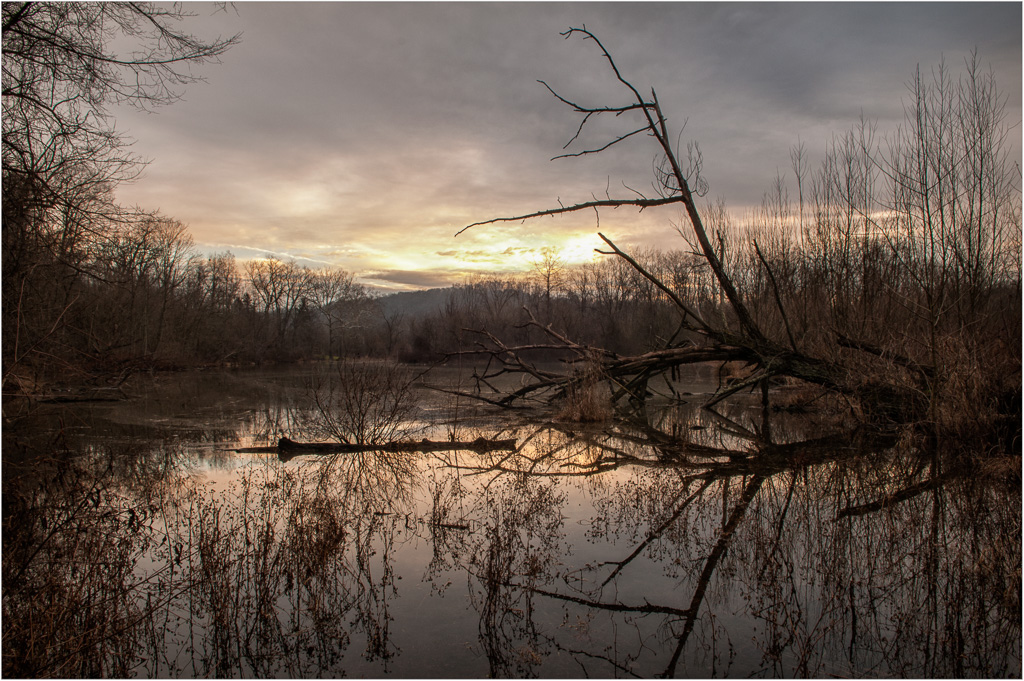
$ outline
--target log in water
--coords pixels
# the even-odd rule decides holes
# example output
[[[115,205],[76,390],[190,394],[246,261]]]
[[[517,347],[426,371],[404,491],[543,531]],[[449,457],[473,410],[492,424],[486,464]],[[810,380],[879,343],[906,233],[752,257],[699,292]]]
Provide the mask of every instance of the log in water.
[[[286,437],[279,439],[277,447],[258,447],[237,449],[238,453],[275,453],[291,455],[341,453],[353,453],[373,451],[394,453],[401,452],[430,452],[460,450],[468,450],[480,453],[495,451],[511,451],[516,449],[516,439],[489,439],[481,437],[471,441],[436,441],[425,439],[418,441],[397,441],[379,444],[337,443],[338,442],[310,443],[297,442]]]

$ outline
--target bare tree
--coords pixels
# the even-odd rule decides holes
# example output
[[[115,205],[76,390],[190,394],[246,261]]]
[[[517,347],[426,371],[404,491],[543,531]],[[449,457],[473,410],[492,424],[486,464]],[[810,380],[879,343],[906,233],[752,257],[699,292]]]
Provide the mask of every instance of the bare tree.
[[[9,2],[2,7],[2,117],[4,382],[17,365],[30,358],[51,363],[54,357],[80,357],[91,342],[85,319],[75,331],[67,327],[89,294],[81,287],[102,284],[88,262],[99,244],[137,223],[135,212],[121,210],[112,199],[117,182],[135,177],[142,165],[129,149],[130,142],[114,129],[110,107],[118,103],[149,109],[178,100],[184,86],[200,79],[193,67],[217,60],[239,37],[206,41],[181,30],[180,24],[192,15],[179,4]]]
[[[563,284],[565,264],[563,260],[554,249],[547,247],[542,250],[540,258],[533,263],[533,272],[543,292],[545,300],[549,306],[553,294],[559,290]]]
[[[181,95],[181,87],[201,79],[191,71],[194,65],[216,60],[238,40],[238,36],[207,42],[180,30],[177,25],[192,14],[178,4],[167,6],[148,3],[81,3],[13,2],[3,4],[3,171],[39,180],[55,197],[60,195],[58,182],[67,181],[63,176],[80,173],[80,181],[102,182],[120,179],[131,172],[136,160],[125,151],[126,141],[111,127],[108,105],[125,103],[146,109],[176,101]],[[114,51],[119,38],[130,40],[128,53]]]
[[[284,262],[274,257],[267,257],[266,259],[249,261],[245,266],[249,286],[254,298],[262,308],[264,319],[272,326],[274,335],[268,342],[280,346],[286,339],[289,330],[301,309],[305,304],[311,291],[311,278],[309,270],[292,261]]]
[[[325,320],[328,330],[327,355],[336,356],[336,334],[339,328],[344,328],[346,320],[352,315],[351,303],[364,299],[366,295],[364,287],[355,283],[351,273],[340,269],[324,267],[310,272],[309,300]]]
[[[193,242],[184,225],[178,221],[155,215],[139,215],[135,221],[112,234],[95,248],[95,261],[90,268],[94,276],[116,289],[102,301],[110,327],[107,348],[131,346],[135,348],[131,355],[150,355],[158,352],[165,330],[167,313],[173,297],[184,283],[188,267],[193,257]]]
[[[585,28],[572,28],[561,35],[593,42],[628,96],[627,102],[610,106],[585,105],[566,98],[541,81],[559,101],[583,116],[566,149],[576,142],[587,123],[601,117],[641,116],[639,125],[597,145],[555,158],[596,154],[636,137],[654,138],[660,157],[654,168],[656,195],[630,194],[476,222],[464,228],[573,212],[633,206],[641,210],[679,204],[689,224],[679,230],[712,276],[713,287],[697,301],[669,284],[647,258],[628,254],[602,233],[608,251],[629,265],[642,283],[630,285],[638,292],[649,286],[676,307],[681,329],[656,351],[628,358],[580,344],[531,317],[530,325],[546,333],[551,345],[579,357],[603,357],[603,373],[618,387],[615,396],[643,400],[650,379],[681,364],[713,360],[743,362],[751,369],[714,394],[711,404],[739,391],[760,385],[766,400],[768,380],[783,377],[801,380],[853,398],[872,417],[897,420],[936,419],[934,406],[941,396],[934,383],[940,367],[977,354],[978,342],[966,340],[980,328],[984,300],[999,291],[1004,303],[1015,287],[1019,310],[1020,176],[1009,171],[1001,104],[991,76],[981,76],[974,59],[968,61],[966,75],[955,86],[941,67],[930,87],[915,79],[907,124],[891,142],[888,158],[879,153],[874,125],[865,119],[852,133],[834,138],[820,171],[811,178],[811,216],[805,216],[806,165],[801,147],[791,156],[798,185],[798,209],[793,211],[784,178],[779,175],[744,237],[731,227],[723,205],[701,212],[694,199],[706,192],[699,149],[690,144],[684,164],[654,89],[647,97],[623,76],[607,49]],[[574,377],[538,369],[525,360],[521,350],[485,333],[482,349],[499,361],[494,374],[518,370],[534,380],[500,401],[506,404],[534,394],[564,394]],[[957,381],[944,381],[978,393],[990,388],[1006,389],[1005,381]],[[1019,389],[1020,361],[1011,354],[994,376],[1010,368],[1009,390]],[[908,309],[929,328],[908,327],[899,310]],[[1019,329],[1004,335],[1019,338]]]
[[[634,374],[625,384],[640,390],[626,389],[625,394],[641,396],[650,377],[679,364],[716,358],[741,360],[754,364],[757,370],[752,378],[723,392],[720,398],[773,376],[786,374],[838,389],[843,387],[840,369],[818,359],[806,356],[768,338],[754,319],[722,260],[722,250],[713,246],[698,208],[691,180],[702,194],[707,187],[700,176],[701,160],[698,150],[691,145],[688,164],[681,163],[674,144],[675,136],[669,129],[655,90],[647,98],[623,76],[610,54],[596,36],[584,28],[572,28],[561,35],[568,37],[578,36],[597,45],[618,81],[628,93],[632,101],[616,106],[587,106],[565,98],[541,81],[556,98],[584,117],[569,145],[573,143],[588,122],[600,116],[615,116],[635,112],[643,117],[639,127],[616,137],[606,144],[565,155],[578,156],[598,153],[638,135],[653,137],[662,156],[655,169],[657,196],[649,197],[636,192],[630,198],[606,198],[509,217],[494,218],[469,225],[459,232],[481,225],[589,210],[635,206],[641,210],[680,203],[690,223],[690,232],[729,305],[737,329],[712,323],[604,235],[600,235],[610,249],[607,253],[619,256],[672,301],[680,312],[684,326],[704,340],[700,344],[690,339],[663,350],[657,358],[635,359],[611,368],[611,375]],[[547,376],[541,383],[547,388],[557,383]]]

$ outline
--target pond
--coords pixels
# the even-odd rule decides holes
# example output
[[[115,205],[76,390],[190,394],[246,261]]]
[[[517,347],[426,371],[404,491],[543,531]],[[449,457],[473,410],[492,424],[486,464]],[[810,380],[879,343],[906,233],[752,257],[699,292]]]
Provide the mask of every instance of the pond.
[[[509,412],[463,397],[419,387],[399,430],[404,437],[435,440],[516,439],[516,448],[497,451],[373,452],[285,456],[248,449],[323,436],[314,394],[318,367],[163,374],[136,382],[126,402],[38,405],[28,414],[4,408],[4,669],[7,675],[178,677],[486,677],[1011,676],[1021,676],[1021,503],[1019,486],[964,474],[898,436],[881,442],[848,430],[826,431],[806,417],[761,413],[759,399],[741,397],[713,412],[700,409],[701,397],[715,390],[714,374],[703,368],[680,377],[676,399],[650,403],[640,420],[590,425],[555,420],[538,412]],[[418,382],[470,389],[469,370],[435,369]]]

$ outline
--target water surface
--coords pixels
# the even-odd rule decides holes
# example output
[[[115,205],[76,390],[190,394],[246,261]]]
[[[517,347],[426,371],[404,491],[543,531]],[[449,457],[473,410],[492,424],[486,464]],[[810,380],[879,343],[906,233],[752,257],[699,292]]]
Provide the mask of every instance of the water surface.
[[[676,388],[683,401],[649,405],[645,420],[631,425],[586,426],[496,410],[449,394],[423,390],[405,425],[409,437],[438,439],[517,438],[515,452],[309,455],[284,460],[273,454],[237,453],[237,449],[315,437],[317,416],[306,387],[315,368],[169,374],[137,383],[134,398],[122,403],[50,406],[29,416],[34,440],[5,445],[5,491],[20,479],[24,492],[10,496],[40,550],[6,543],[4,655],[26,654],[43,673],[60,675],[353,677],[618,676],[1021,676],[1020,490],[956,473],[942,460],[897,439],[882,443],[778,413],[767,424],[755,400],[742,398],[714,414],[698,408],[701,395],[715,390],[711,372],[691,372]],[[21,617],[29,611],[50,616],[56,642],[44,652],[33,649]],[[426,378],[434,384],[472,386],[466,371],[440,370]],[[66,603],[40,603],[42,593]]]

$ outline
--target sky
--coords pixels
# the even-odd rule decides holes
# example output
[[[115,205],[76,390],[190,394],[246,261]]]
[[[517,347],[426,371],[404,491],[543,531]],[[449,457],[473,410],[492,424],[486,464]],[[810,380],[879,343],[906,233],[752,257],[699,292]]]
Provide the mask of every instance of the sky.
[[[680,146],[699,144],[709,200],[723,200],[733,216],[746,216],[781,173],[795,194],[789,151],[802,142],[813,167],[834,135],[848,132],[862,116],[888,135],[903,121],[908,82],[919,67],[926,76],[943,61],[958,74],[973,49],[1001,86],[1017,159],[1021,149],[1022,11],[1021,3],[583,3],[467,3],[237,2],[227,8],[186,3],[196,15],[182,27],[205,39],[243,34],[219,63],[201,67],[205,82],[189,85],[182,100],[151,113],[116,110],[117,129],[135,140],[134,152],[150,162],[141,178],[117,191],[120,202],[160,211],[187,224],[201,255],[230,251],[240,260],[271,255],[312,267],[339,266],[381,290],[408,290],[460,283],[478,275],[529,270],[546,248],[556,249],[567,264],[593,259],[598,229],[621,245],[681,249],[679,208],[602,210],[558,217],[475,227],[456,238],[455,233],[469,223],[592,200],[594,196],[630,197],[632,188],[651,195],[654,140],[639,135],[599,155],[554,160],[576,131],[581,117],[556,100],[538,80],[583,105],[614,106],[630,102],[594,43],[559,35],[569,27],[586,27],[602,41],[626,78],[645,94],[654,88]],[[590,123],[569,152],[602,145],[635,125],[627,116]]]

